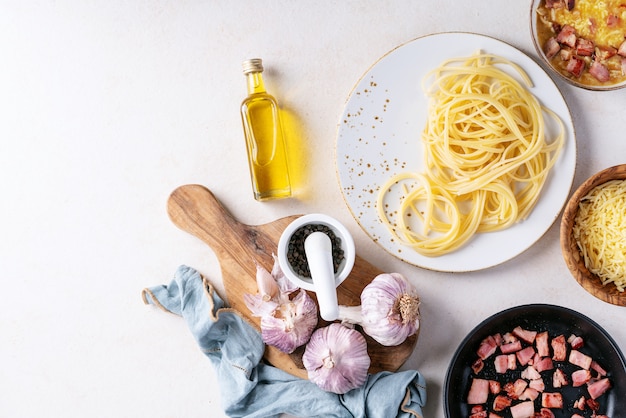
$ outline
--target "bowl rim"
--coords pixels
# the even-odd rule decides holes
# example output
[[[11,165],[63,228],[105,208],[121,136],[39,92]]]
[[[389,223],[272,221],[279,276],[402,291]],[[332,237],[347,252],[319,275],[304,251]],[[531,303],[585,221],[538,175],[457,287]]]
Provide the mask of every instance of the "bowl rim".
[[[531,0],[530,11],[530,31],[532,42],[539,57],[541,62],[542,63],[549,68],[550,72],[557,75],[559,79],[563,80],[576,87],[592,91],[613,91],[622,89],[626,87],[626,80],[619,83],[603,86],[593,86],[584,84],[566,76],[555,68],[554,68],[545,55],[543,49],[539,43],[537,38],[536,25],[536,9],[543,0]]]
[[[565,206],[560,225],[560,243],[562,255],[571,274],[584,289],[595,297],[608,303],[620,306],[626,306],[626,292],[621,292],[613,285],[603,285],[599,279],[585,267],[572,232],[579,203],[592,189],[611,180],[626,180],[626,164],[619,164],[604,169],[587,178],[574,192]],[[590,278],[595,277],[595,281]]]

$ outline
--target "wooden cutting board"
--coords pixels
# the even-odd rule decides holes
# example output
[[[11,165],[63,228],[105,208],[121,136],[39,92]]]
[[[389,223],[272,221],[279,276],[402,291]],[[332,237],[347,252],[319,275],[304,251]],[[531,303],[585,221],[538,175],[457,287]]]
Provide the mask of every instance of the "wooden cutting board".
[[[260,319],[251,315],[243,300],[243,294],[257,294],[255,261],[271,270],[279,239],[284,229],[301,215],[288,216],[262,225],[250,226],[237,221],[223,206],[208,189],[200,185],[184,185],[173,191],[168,200],[167,208],[170,219],[176,226],[200,239],[211,247],[219,260],[228,304],[238,311],[260,330]],[[384,347],[365,334],[371,359],[370,373],[374,373],[385,370],[396,371],[412,353],[418,337],[417,333],[398,346]],[[359,306],[361,290],[381,271],[357,255],[352,272],[337,289],[339,305]],[[301,362],[303,348],[289,355],[271,346],[266,346],[265,359],[274,366],[306,380],[307,374]],[[320,319],[318,327],[328,324]],[[315,292],[309,292],[310,296],[315,299]]]

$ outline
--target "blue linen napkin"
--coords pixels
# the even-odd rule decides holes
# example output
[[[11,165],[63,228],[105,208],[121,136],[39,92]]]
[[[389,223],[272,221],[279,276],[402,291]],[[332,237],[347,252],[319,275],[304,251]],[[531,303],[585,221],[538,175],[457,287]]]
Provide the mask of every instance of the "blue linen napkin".
[[[426,384],[422,375],[415,370],[392,373],[382,372],[370,375],[363,386],[341,395],[324,391],[310,381],[301,379],[263,362],[264,345],[259,332],[236,311],[226,307],[224,302],[217,294],[211,284],[194,269],[183,265],[178,268],[171,283],[144,289],[142,295],[145,304],[152,304],[166,311],[183,317],[200,348],[212,362],[220,381],[222,406],[229,417],[278,417],[283,413],[301,417],[353,417],[388,418],[394,416],[404,418],[414,417],[423,418],[422,409],[426,401]]]

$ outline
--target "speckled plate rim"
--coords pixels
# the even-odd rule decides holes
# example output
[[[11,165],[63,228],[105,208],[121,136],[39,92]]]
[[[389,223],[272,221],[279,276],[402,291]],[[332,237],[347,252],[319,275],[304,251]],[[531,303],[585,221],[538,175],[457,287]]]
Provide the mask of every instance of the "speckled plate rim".
[[[353,217],[368,236],[390,254],[410,264],[431,270],[446,272],[463,272],[480,270],[498,265],[511,259],[526,250],[542,237],[557,219],[568,197],[574,178],[577,152],[573,122],[569,109],[559,89],[545,71],[527,55],[503,41],[483,35],[464,32],[444,32],[416,38],[393,49],[376,61],[359,80],[349,95],[338,125],[335,152],[337,174],[342,195]],[[421,86],[422,78],[445,59],[470,55],[478,50],[495,54],[509,59],[526,71],[534,85],[531,90],[540,101],[559,115],[565,126],[565,145],[545,185],[538,203],[528,219],[506,230],[488,234],[479,234],[461,249],[441,257],[426,257],[395,241],[390,233],[377,217],[376,197],[381,185],[392,175],[405,170],[419,170],[422,159],[420,136],[426,117],[426,101]]]

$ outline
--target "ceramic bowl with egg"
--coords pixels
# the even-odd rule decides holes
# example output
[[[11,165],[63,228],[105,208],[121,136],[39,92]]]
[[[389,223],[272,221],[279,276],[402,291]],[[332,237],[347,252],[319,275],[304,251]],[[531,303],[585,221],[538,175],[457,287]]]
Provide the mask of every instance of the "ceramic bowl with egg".
[[[595,0],[533,0],[531,4],[530,17],[531,34],[538,55],[557,76],[578,87],[586,89],[603,91],[619,89],[626,86],[626,9],[620,1],[610,0],[599,2]]]
[[[622,207],[626,198],[626,188],[620,194],[618,186],[626,183],[626,163],[604,169],[590,177],[578,187],[565,206],[560,226],[560,240],[562,253],[569,270],[580,285],[594,296],[606,302],[621,306],[626,306],[626,291],[621,291],[615,283],[626,283],[626,275],[613,274],[613,278],[605,272],[607,268],[609,273],[622,271],[626,266],[626,254],[623,249],[626,232],[622,218],[626,216],[626,210]],[[613,193],[604,197],[605,203],[595,205],[595,214],[589,213],[589,203],[603,188]],[[583,252],[599,254],[586,257]],[[607,278],[616,280],[606,282]]]

